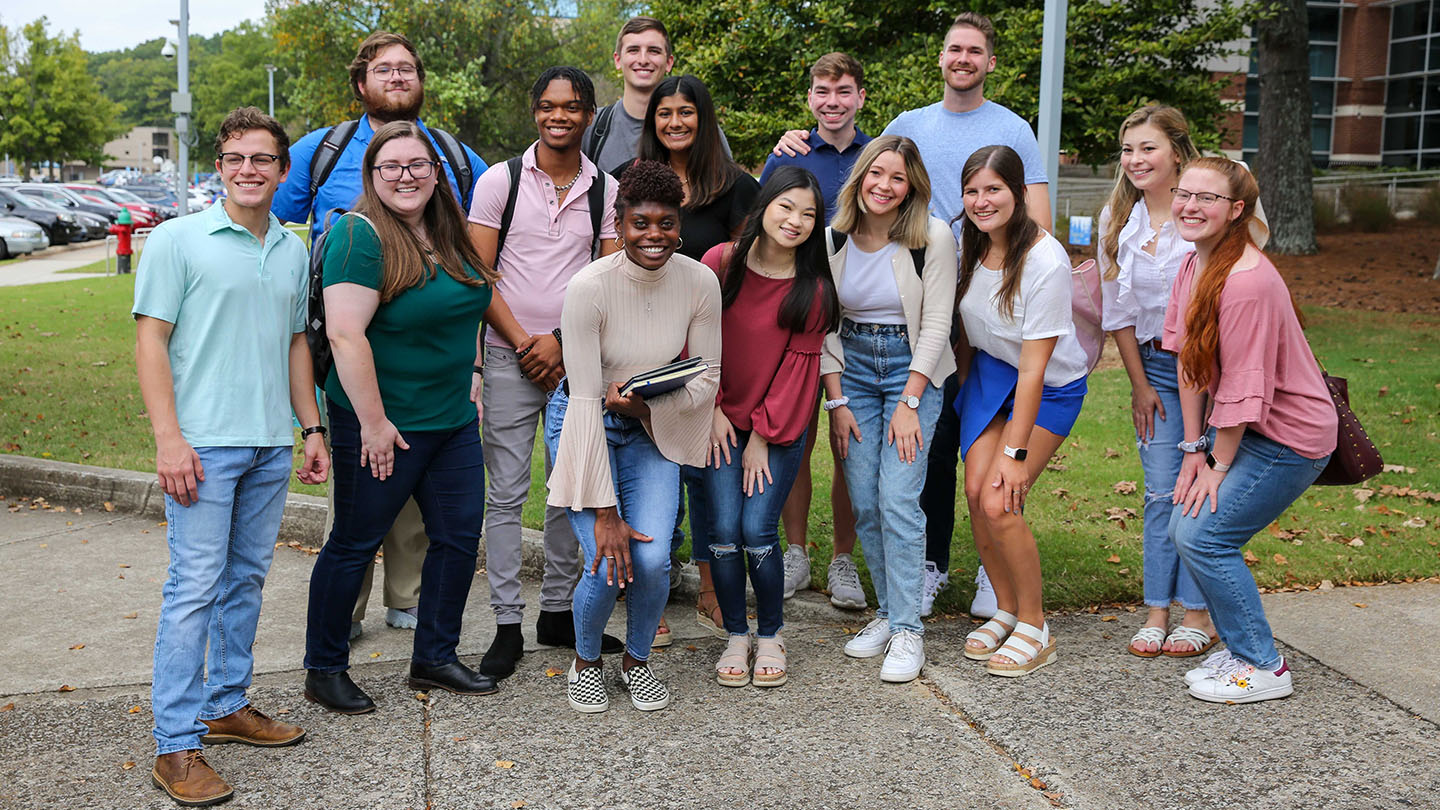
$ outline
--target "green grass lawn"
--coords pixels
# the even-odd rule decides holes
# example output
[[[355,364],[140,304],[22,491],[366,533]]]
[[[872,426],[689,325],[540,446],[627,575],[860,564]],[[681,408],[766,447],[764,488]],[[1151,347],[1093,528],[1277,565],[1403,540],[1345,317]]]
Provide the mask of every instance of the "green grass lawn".
[[[1263,587],[1358,581],[1392,581],[1440,575],[1440,428],[1440,318],[1321,309],[1308,310],[1310,339],[1330,372],[1349,378],[1353,407],[1389,463],[1405,470],[1385,473],[1361,487],[1315,487],[1247,547],[1257,559],[1251,568]],[[0,445],[4,452],[135,470],[153,470],[153,447],[133,364],[132,275],[0,289],[0,377]],[[1038,481],[1027,511],[1040,543],[1049,607],[1061,608],[1139,601],[1141,594],[1141,511],[1143,485],[1129,418],[1129,389],[1123,370],[1115,368],[1093,374],[1084,412],[1052,468]],[[831,543],[827,496],[832,462],[823,448],[814,455],[815,492],[808,537],[821,548],[812,557],[817,587],[822,586]],[[940,610],[956,610],[968,603],[975,563],[962,494],[959,499],[950,586],[937,602]],[[543,467],[537,452],[532,497],[525,510],[525,525],[540,526],[543,500]],[[323,495],[323,488],[294,484],[292,490]]]

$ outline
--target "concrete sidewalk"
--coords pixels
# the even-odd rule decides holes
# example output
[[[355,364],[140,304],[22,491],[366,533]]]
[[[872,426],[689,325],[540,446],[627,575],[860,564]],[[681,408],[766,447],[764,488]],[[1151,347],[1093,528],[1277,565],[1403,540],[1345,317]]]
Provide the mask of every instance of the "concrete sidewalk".
[[[76,247],[61,251],[50,250],[41,255],[37,255],[0,266],[0,286],[12,286],[103,277],[106,273],[69,273],[63,272],[105,260],[107,253],[105,244],[102,240],[83,247]]]
[[[309,729],[307,742],[289,749],[216,748],[209,759],[236,787],[236,808],[560,808],[583,807],[1009,808],[1434,807],[1440,804],[1440,738],[1434,697],[1440,586],[1429,584],[1272,595],[1266,604],[1297,678],[1294,698],[1250,706],[1214,706],[1186,697],[1179,677],[1194,661],[1137,659],[1122,649],[1142,616],[1121,611],[1051,617],[1060,657],[1049,669],[1018,681],[991,677],[960,653],[970,620],[945,616],[928,625],[926,675],[909,686],[878,681],[879,660],[848,660],[838,648],[870,617],[834,611],[813,591],[786,604],[791,683],[777,690],[726,689],[715,684],[712,668],[724,642],[702,632],[683,598],[668,610],[678,640],[651,660],[675,696],[668,710],[642,715],[612,686],[612,709],[598,716],[579,716],[566,705],[562,680],[570,653],[532,644],[537,582],[527,584],[526,657],[496,697],[465,698],[437,692],[422,700],[404,686],[410,633],[383,627],[378,587],[364,635],[352,649],[353,674],[379,703],[379,712],[354,719],[325,713],[300,697],[305,605],[313,555],[286,546],[276,550],[257,640],[256,706]],[[175,806],[148,782],[153,750],[148,689],[156,615],[167,562],[164,527],[152,516],[108,512],[79,502],[41,506],[0,490],[0,567],[7,573],[0,601],[0,746],[7,776],[0,778],[0,808],[167,808]],[[483,573],[473,586],[459,652],[474,665],[493,633]],[[624,635],[623,603],[610,630]]]

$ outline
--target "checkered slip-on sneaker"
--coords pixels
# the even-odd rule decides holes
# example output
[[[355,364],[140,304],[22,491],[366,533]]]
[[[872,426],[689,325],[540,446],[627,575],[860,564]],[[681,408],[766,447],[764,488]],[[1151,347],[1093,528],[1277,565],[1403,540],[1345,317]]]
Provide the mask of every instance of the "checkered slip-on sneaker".
[[[570,706],[581,713],[596,713],[606,711],[609,707],[608,695],[604,686],[602,668],[595,666],[577,672],[573,659],[567,677],[567,690]]]
[[[641,711],[655,711],[665,708],[670,700],[670,694],[667,687],[654,676],[647,663],[642,662],[626,671],[622,667],[621,680],[629,692],[633,705]]]

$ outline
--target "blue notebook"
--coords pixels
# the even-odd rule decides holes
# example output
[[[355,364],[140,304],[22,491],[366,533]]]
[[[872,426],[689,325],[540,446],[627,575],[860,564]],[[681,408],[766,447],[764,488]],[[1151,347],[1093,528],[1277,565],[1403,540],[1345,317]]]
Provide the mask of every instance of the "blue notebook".
[[[684,386],[692,379],[708,370],[709,364],[701,357],[691,357],[668,364],[634,376],[621,386],[619,392],[620,396],[628,396],[633,393],[639,394],[643,399],[650,399]]]

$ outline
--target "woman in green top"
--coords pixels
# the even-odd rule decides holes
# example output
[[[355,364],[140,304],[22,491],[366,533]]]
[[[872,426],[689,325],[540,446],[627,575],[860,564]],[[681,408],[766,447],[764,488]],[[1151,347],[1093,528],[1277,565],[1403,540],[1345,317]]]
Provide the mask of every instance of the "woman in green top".
[[[475,333],[493,296],[494,269],[485,266],[467,239],[464,218],[452,194],[436,191],[440,160],[427,135],[413,122],[392,122],[378,129],[364,155],[362,197],[326,238],[323,276],[327,329],[335,363],[325,382],[335,462],[335,525],[316,562],[310,585],[305,660],[305,696],[333,711],[355,715],[374,710],[374,702],[347,676],[350,617],[367,566],[404,503],[413,496],[420,508],[430,542],[423,566],[418,618],[409,677],[411,689],[439,688],[462,694],[490,694],[496,690],[495,681],[462,665],[456,655],[462,615],[474,573],[484,504],[484,467],[478,425],[480,405],[469,400]]]

